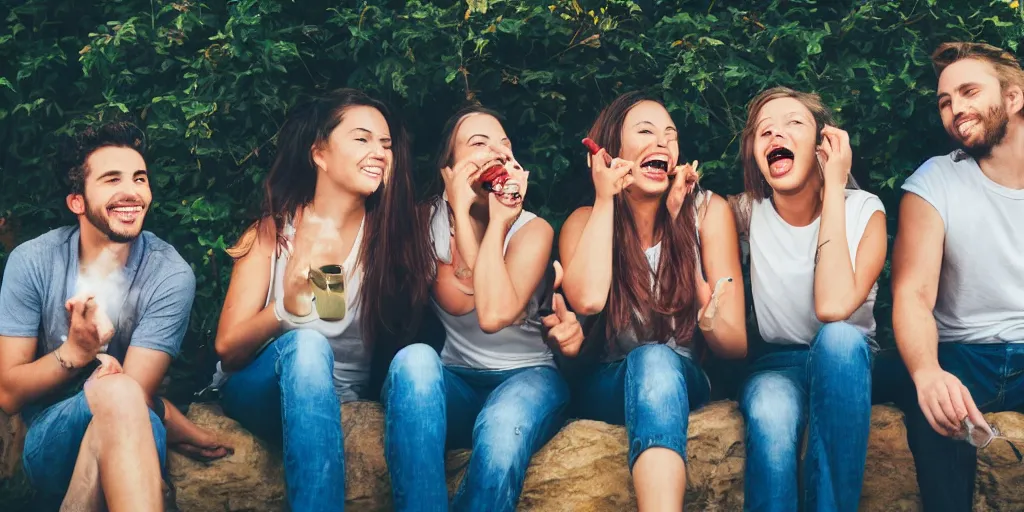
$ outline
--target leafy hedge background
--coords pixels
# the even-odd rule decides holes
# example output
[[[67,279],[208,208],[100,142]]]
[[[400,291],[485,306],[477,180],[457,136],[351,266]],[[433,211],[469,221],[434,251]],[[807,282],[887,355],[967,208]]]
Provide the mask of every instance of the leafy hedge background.
[[[214,363],[212,340],[231,265],[223,250],[251,218],[260,183],[272,159],[276,129],[300,92],[349,86],[362,88],[396,105],[413,133],[420,181],[425,184],[437,174],[430,167],[441,124],[460,102],[472,97],[505,114],[517,157],[534,172],[528,206],[558,227],[572,209],[590,200],[591,188],[580,140],[601,107],[621,92],[645,87],[663,95],[680,130],[683,155],[701,160],[705,187],[726,195],[740,191],[742,182],[736,155],[747,102],[762,89],[779,84],[820,93],[852,137],[855,176],[864,187],[881,196],[889,211],[890,237],[895,231],[899,185],[924,159],[951,149],[934,108],[935,79],[927,56],[940,41],[981,40],[1015,51],[1024,37],[1024,9],[1017,1],[849,0],[822,2],[791,0],[724,2],[713,0],[382,1],[266,0],[130,0],[85,2],[80,0],[0,0],[6,17],[0,26],[0,212],[7,224],[0,228],[0,266],[11,246],[71,220],[52,165],[57,139],[84,121],[124,114],[135,116],[147,130],[155,201],[145,227],[175,245],[196,271],[198,290],[183,357],[172,366],[172,396],[183,402],[206,383]],[[877,312],[882,345],[892,345],[887,267],[883,274]]]

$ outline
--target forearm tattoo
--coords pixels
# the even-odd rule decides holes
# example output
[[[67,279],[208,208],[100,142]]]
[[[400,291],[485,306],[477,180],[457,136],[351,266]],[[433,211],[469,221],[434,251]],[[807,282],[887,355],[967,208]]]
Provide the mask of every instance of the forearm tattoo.
[[[822,247],[827,244],[831,240],[827,240],[818,245],[815,254],[814,258],[814,262],[815,268],[818,263],[820,259],[820,252]]]

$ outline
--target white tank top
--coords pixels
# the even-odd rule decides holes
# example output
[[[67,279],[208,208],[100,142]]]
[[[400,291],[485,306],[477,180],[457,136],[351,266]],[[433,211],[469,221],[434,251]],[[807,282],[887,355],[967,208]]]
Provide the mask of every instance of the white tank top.
[[[823,325],[817,318],[814,303],[814,257],[817,247],[820,224],[820,216],[807,226],[794,227],[781,218],[768,198],[752,203],[749,233],[751,286],[758,326],[762,338],[769,343],[788,345],[798,344],[809,345]],[[846,246],[850,253],[851,261],[856,266],[856,253],[869,219],[874,212],[885,210],[877,196],[862,190],[846,189]],[[874,340],[876,326],[873,311],[878,286],[876,282],[872,287],[865,302],[856,309],[847,322],[856,327],[868,338],[873,347],[877,347]]]
[[[315,306],[309,315],[313,320],[297,324],[285,319],[280,323],[284,332],[300,328],[316,330],[328,339],[334,355],[333,380],[336,394],[342,402],[356,400],[365,395],[369,378],[371,353],[364,344],[361,336],[358,298],[363,268],[356,265],[361,248],[365,219],[364,215],[350,253],[342,264],[345,271],[346,315],[339,321],[327,321],[319,319]],[[287,254],[275,252],[271,262],[271,285],[264,305],[283,296],[283,278],[288,260]],[[223,370],[219,361],[212,388],[217,389],[231,376]],[[294,228],[289,221],[284,230],[284,236],[289,237],[294,236]],[[269,340],[262,350],[273,340]]]
[[[475,309],[463,315],[450,315],[432,298],[432,304],[446,332],[446,340],[441,353],[442,363],[447,365],[485,370],[508,370],[536,366],[555,366],[551,351],[543,341],[538,313],[543,286],[539,286],[525,308],[526,317],[522,324],[514,324],[492,334],[485,333],[480,327],[478,317]],[[443,198],[433,206],[431,233],[437,257],[441,262],[450,263],[452,259],[450,232],[447,208]],[[503,243],[506,251],[510,240],[518,230],[537,216],[524,210],[509,230]]]
[[[987,177],[974,159],[958,151],[929,159],[901,187],[906,191],[918,195],[934,207],[942,219],[945,231],[943,254],[934,314],[940,342],[991,343],[1024,343],[1024,190],[1011,189],[997,184]]]

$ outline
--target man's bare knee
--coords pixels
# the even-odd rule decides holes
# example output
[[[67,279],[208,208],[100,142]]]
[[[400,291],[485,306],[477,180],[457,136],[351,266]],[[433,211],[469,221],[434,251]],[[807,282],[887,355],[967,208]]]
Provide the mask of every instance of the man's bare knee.
[[[147,409],[144,392],[139,384],[132,378],[123,374],[115,374],[106,376],[89,382],[85,388],[85,395],[91,411],[94,417],[122,417],[133,412],[142,413],[147,413]]]

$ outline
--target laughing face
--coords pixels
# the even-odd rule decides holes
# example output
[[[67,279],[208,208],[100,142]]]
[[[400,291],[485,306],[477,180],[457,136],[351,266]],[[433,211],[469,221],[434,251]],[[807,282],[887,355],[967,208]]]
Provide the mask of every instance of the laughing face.
[[[810,110],[796,98],[782,97],[766,102],[758,114],[758,119],[754,134],[754,158],[762,174],[773,190],[783,193],[800,190],[817,171],[817,129],[816,122]]]
[[[318,168],[319,178],[326,178],[339,188],[364,197],[372,195],[382,184],[386,184],[390,178],[393,155],[390,131],[386,120],[379,110],[368,106],[353,106],[345,109],[340,123],[334,128],[326,141],[313,149],[313,159]]]
[[[490,115],[481,113],[474,113],[463,118],[454,136],[453,157],[454,162],[460,162],[481,152],[488,152],[494,159],[484,164],[484,170],[472,187],[478,192],[478,200],[486,199],[486,195],[481,194],[483,183],[491,181],[507,173],[510,168],[519,164],[496,150],[492,146],[503,146],[511,151],[511,142],[499,120]]]
[[[669,188],[668,170],[674,168],[679,157],[678,132],[667,110],[657,102],[643,101],[634,106],[626,115],[622,126],[620,158],[636,162],[640,172],[634,171],[634,181],[630,188],[631,193],[641,192],[652,195],[661,195]]]
[[[135,239],[141,232],[145,215],[152,199],[145,162],[141,154],[130,148],[110,146],[97,149],[86,160],[84,194],[70,196],[69,204],[73,212],[83,217],[96,229],[115,243],[127,243]]]
[[[998,145],[1006,135],[1009,118],[1003,98],[1000,82],[991,64],[975,59],[963,59],[950,65],[943,70],[939,78],[937,96],[940,115],[945,129],[949,136],[969,154],[975,158],[982,158],[988,155],[994,146]]]

